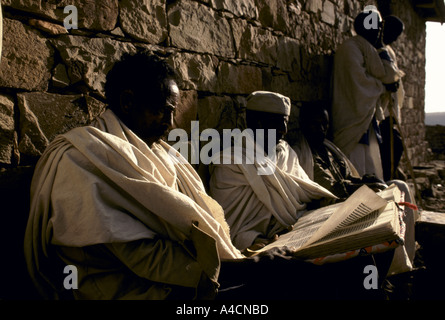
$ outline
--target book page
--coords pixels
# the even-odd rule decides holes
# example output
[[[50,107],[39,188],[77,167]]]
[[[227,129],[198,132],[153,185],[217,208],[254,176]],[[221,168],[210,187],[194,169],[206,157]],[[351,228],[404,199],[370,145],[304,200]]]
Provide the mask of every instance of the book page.
[[[274,242],[257,251],[262,252],[277,247],[286,247],[292,250],[296,251],[302,248],[307,247],[333,232],[344,227],[365,216],[386,206],[393,196],[394,188],[389,189],[385,194],[386,200],[379,196],[367,186],[364,186],[359,189],[344,202],[335,204],[325,207],[304,213],[294,225],[292,230],[287,233],[282,235]]]
[[[340,229],[330,234],[309,246],[296,251],[297,256],[309,258],[313,258],[336,254],[358,249],[364,247],[394,240],[398,243],[403,243],[403,236],[397,213],[398,209],[395,203],[391,200],[384,209],[374,211],[368,216],[364,217],[355,223]]]
[[[303,214],[293,226],[292,230],[282,235],[275,241],[263,248],[255,252],[260,252],[268,250],[272,248],[279,247],[286,247],[290,249],[295,251],[299,249],[320,227],[330,216],[340,204],[336,204],[319,209],[308,211]]]
[[[342,205],[342,203],[339,203],[318,209],[308,211],[304,213],[292,227],[292,230],[280,236],[278,240],[268,245],[267,248],[260,249],[259,251],[264,251],[274,247],[281,247],[285,246],[292,250],[296,250],[303,246],[305,242],[309,240],[312,235],[317,231],[324,222],[328,220],[330,216],[334,213],[336,209]]]
[[[402,195],[402,193],[398,187],[394,184],[392,184],[387,188],[381,191],[377,192],[377,195],[388,201],[392,201],[391,200],[397,203],[403,200]]]
[[[369,214],[386,206],[388,201],[378,195],[368,187],[364,185],[355,192],[339,207],[335,211],[329,218],[311,237],[304,245],[308,246],[312,244],[331,233],[352,223]]]

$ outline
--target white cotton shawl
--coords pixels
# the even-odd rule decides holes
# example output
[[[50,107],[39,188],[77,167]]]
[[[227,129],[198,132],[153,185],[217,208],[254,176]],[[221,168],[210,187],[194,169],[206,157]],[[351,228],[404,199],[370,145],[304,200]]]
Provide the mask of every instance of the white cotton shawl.
[[[402,107],[405,94],[403,83],[401,79],[405,76],[404,72],[398,68],[396,55],[393,49],[388,45],[384,49],[387,51],[392,61],[383,60],[383,61],[387,75],[385,76],[389,79],[383,79],[382,83],[391,83],[399,80],[399,87],[396,92],[391,92],[387,91],[381,98],[382,102],[382,108],[384,112],[384,119],[390,115],[389,108],[393,108],[395,119],[399,124],[402,123],[401,112]]]
[[[332,123],[333,142],[346,154],[350,153],[370,126],[371,121],[377,109],[380,96],[384,93],[384,87],[380,79],[386,76],[386,72],[381,59],[377,51],[367,40],[360,36],[356,36],[346,40],[338,49],[335,55],[334,62],[333,88]]]
[[[104,243],[126,242],[142,239],[151,239],[158,236],[178,241],[189,239],[194,225],[214,240],[220,259],[234,259],[244,257],[231,243],[228,227],[224,219],[222,208],[206,194],[199,176],[181,155],[164,142],[156,143],[150,148],[120,121],[109,109],[100,116],[92,126],[77,128],[57,137],[49,146],[37,164],[31,187],[31,203],[29,220],[25,236],[25,255],[29,271],[34,278],[45,277],[44,267],[50,245],[78,247]],[[85,173],[80,180],[76,174],[81,171]]]
[[[270,237],[294,224],[306,209],[308,202],[325,197],[336,198],[333,194],[308,178],[305,172],[298,164],[298,158],[295,153],[285,141],[281,140],[277,147],[277,153],[276,164],[266,156],[261,164],[252,158],[253,165],[244,160],[242,164],[235,164],[235,157],[232,152],[229,156],[223,154],[221,164],[211,164],[210,169],[211,176],[210,183],[210,195],[219,202],[224,209],[227,221],[230,227],[232,240],[237,248],[243,249],[251,245],[258,235]],[[258,171],[266,166],[272,169],[273,173],[268,175],[260,175]],[[243,156],[248,155],[246,149],[242,149]],[[246,139],[252,139],[249,135]]]

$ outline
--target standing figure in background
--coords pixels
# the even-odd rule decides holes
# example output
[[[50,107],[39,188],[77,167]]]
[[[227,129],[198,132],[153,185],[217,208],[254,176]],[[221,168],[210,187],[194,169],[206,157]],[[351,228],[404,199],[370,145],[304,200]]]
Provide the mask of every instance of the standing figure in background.
[[[375,174],[378,178],[383,179],[383,174],[379,146],[379,133],[376,116],[379,109],[378,105],[381,95],[385,92],[385,88],[381,81],[386,75],[385,69],[375,46],[379,42],[382,20],[378,11],[361,12],[354,21],[354,28],[357,35],[345,41],[337,50],[334,60],[332,117],[332,129],[333,141],[348,157],[357,169],[360,175]],[[364,24],[370,18],[378,18],[378,23],[375,27]]]
[[[383,115],[384,119],[380,123],[380,129],[382,137],[382,141],[380,148],[384,178],[386,181],[402,174],[397,169],[403,153],[403,147],[401,135],[394,127],[397,123],[401,125],[401,109],[405,94],[401,80],[405,73],[399,69],[397,64],[396,55],[390,44],[394,43],[404,31],[404,24],[398,17],[390,15],[384,18],[381,46],[378,51],[388,75],[387,79],[382,80],[386,90],[382,97],[381,103],[384,114]]]

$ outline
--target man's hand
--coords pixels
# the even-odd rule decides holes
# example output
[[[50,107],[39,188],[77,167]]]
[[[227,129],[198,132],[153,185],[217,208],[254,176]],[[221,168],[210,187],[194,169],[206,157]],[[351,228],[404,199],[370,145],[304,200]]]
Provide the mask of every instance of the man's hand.
[[[269,261],[284,259],[282,260],[288,260],[292,259],[293,255],[292,251],[289,249],[285,247],[277,247],[264,251],[263,251],[249,258],[253,260],[255,263]]]
[[[387,188],[388,186],[384,181],[378,178],[374,175],[365,174],[362,178],[362,182],[365,184],[374,191],[377,192],[381,191]]]
[[[273,270],[277,271],[281,269],[284,270],[293,258],[293,254],[292,251],[286,248],[277,247],[255,254],[251,251],[252,256],[247,257],[243,259],[233,260],[225,260],[221,261],[221,267],[220,276],[218,281],[226,286],[229,284],[238,283],[245,283],[262,277],[269,274]]]
[[[383,190],[387,188],[388,186],[386,184],[380,183],[367,183],[366,185],[371,189],[376,192],[382,191]]]
[[[255,250],[256,251],[259,250],[263,248],[269,244],[277,240],[279,236],[278,235],[274,235],[271,239],[267,238],[257,237],[252,245],[245,249],[242,253],[247,256],[251,256]]]
[[[366,174],[362,176],[361,181],[361,182],[366,184],[371,183],[378,183],[385,184],[385,182],[384,181],[380,179],[376,176],[372,174]]]

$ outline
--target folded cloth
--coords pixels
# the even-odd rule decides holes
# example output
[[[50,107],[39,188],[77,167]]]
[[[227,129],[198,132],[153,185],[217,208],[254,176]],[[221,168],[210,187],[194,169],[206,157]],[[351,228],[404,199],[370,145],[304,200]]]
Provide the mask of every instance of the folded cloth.
[[[191,230],[196,226],[213,241],[217,254],[213,255],[218,259],[235,259],[244,257],[232,244],[221,206],[207,195],[198,175],[182,156],[163,141],[156,143],[149,147],[121,122],[111,110],[107,110],[90,126],[77,128],[55,138],[44,153],[38,163],[32,180],[30,214],[25,236],[25,255],[29,271],[32,277],[44,287],[48,276],[48,255],[51,245],[74,247],[82,247],[96,244],[128,242],[141,239],[152,239],[158,236],[178,241],[191,240]],[[203,268],[213,269],[207,271],[217,277],[219,265],[219,260],[204,263]]]

